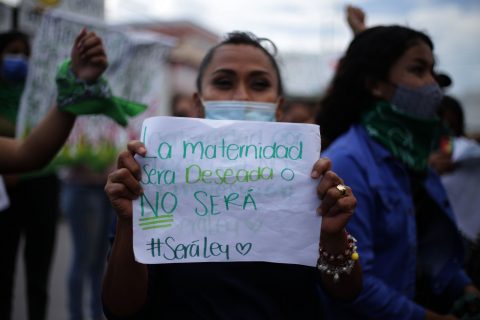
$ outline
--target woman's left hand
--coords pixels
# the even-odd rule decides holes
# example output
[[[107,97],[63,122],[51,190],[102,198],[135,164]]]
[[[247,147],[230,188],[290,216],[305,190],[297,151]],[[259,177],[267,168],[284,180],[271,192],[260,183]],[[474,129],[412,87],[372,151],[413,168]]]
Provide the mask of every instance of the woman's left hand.
[[[334,172],[331,169],[331,160],[327,158],[320,158],[314,165],[311,175],[313,179],[320,179],[317,188],[317,194],[322,204],[318,207],[317,211],[322,217],[321,232],[322,236],[343,234],[345,228],[356,207],[356,199],[349,187],[344,185],[344,181]]]
[[[78,35],[72,48],[71,53],[72,70],[77,78],[88,83],[94,82],[101,76],[108,66],[108,61],[104,47],[101,38],[94,33],[84,28]]]

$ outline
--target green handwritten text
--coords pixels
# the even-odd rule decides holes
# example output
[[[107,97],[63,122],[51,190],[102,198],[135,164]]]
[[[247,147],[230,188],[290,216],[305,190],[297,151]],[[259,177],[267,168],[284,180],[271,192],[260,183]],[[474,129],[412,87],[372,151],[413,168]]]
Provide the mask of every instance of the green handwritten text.
[[[210,184],[208,183],[223,184],[234,184],[238,182],[252,182],[260,180],[272,180],[274,171],[269,167],[258,167],[252,170],[240,169],[230,169],[232,168],[209,170],[211,169],[203,169],[198,165],[194,164],[187,167],[185,171],[186,184],[192,184],[200,182]]]
[[[274,142],[270,145],[263,146],[260,144],[250,144],[240,145],[232,143],[227,143],[223,138],[219,144],[206,144],[202,141],[191,142],[183,141],[183,158],[185,159],[189,156],[196,156],[197,159],[216,159],[221,158],[231,160],[236,160],[244,158],[255,159],[282,159],[297,160],[302,159],[303,143],[301,140],[297,145],[291,145],[289,146]]]

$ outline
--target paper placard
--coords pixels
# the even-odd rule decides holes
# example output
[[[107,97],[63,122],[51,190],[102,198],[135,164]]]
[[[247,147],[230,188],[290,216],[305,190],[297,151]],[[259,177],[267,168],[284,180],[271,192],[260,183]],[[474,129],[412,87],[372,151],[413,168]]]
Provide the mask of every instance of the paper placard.
[[[145,194],[133,202],[134,253],[137,261],[150,264],[161,263],[255,261],[263,261],[314,266],[317,258],[321,219],[316,213],[319,202],[316,192],[317,181],[311,178],[311,171],[320,154],[320,134],[318,125],[198,119],[167,117],[153,117],[145,120],[142,129],[142,139],[149,154],[144,158],[136,156],[142,172],[141,182]]]

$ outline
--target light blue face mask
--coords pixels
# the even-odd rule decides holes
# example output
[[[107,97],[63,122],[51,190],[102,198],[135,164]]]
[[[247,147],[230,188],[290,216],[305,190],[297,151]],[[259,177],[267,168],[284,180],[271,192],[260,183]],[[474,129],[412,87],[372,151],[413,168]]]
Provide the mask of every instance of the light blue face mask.
[[[202,101],[205,111],[205,119],[224,120],[236,120],[259,121],[265,121],[270,122],[275,121],[275,114],[277,106],[277,103],[271,103],[250,101],[215,100],[217,101]]]

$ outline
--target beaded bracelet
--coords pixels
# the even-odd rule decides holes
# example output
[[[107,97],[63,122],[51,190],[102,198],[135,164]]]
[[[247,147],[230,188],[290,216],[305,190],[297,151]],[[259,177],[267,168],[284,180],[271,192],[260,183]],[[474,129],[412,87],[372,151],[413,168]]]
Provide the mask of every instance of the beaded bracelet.
[[[359,259],[359,255],[357,251],[357,245],[356,247],[357,240],[347,232],[345,231],[346,236],[347,240],[347,249],[341,254],[336,255],[328,253],[321,245],[319,251],[319,257],[317,261],[317,268],[323,273],[329,275],[333,275],[334,282],[337,282],[339,279],[341,274],[350,274],[354,266],[355,262]]]

